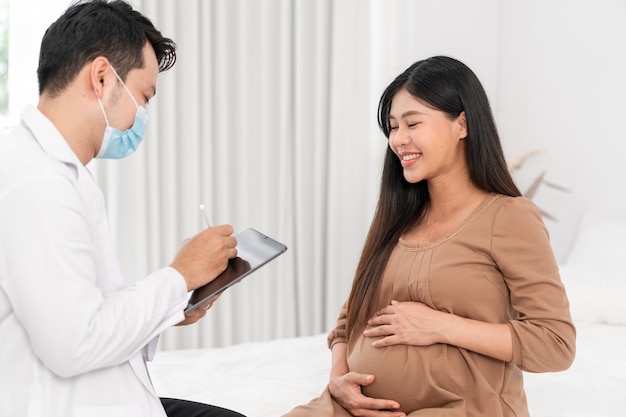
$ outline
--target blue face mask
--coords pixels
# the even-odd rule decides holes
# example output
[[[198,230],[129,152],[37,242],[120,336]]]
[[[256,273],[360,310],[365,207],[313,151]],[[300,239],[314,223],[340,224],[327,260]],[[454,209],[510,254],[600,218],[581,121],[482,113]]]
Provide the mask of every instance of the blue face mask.
[[[125,84],[111,65],[113,72],[131,98],[137,109],[133,126],[123,132],[109,125],[108,119],[102,103],[99,97],[97,98],[107,126],[104,133],[100,149],[95,158],[116,159],[123,158],[133,153],[137,148],[141,142],[144,136],[146,127],[147,115],[145,108],[143,106],[139,106]]]

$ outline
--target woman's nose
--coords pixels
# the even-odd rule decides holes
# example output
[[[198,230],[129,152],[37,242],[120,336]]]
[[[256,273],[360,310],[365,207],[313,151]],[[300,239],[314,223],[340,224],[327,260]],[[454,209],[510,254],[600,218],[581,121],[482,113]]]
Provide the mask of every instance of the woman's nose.
[[[398,129],[395,134],[391,139],[391,143],[395,149],[402,147],[407,144],[409,143],[409,138],[407,132],[402,129]]]

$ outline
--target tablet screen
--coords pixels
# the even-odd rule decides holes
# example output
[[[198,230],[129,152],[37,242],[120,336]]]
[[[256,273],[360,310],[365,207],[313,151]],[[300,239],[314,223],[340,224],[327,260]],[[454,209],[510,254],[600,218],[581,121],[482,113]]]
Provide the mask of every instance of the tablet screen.
[[[205,285],[193,291],[186,309],[185,313],[189,312],[197,308],[253,272],[270,261],[286,251],[287,247],[283,244],[261,233],[254,229],[249,228],[236,235],[238,256],[230,260],[225,271],[212,281]]]

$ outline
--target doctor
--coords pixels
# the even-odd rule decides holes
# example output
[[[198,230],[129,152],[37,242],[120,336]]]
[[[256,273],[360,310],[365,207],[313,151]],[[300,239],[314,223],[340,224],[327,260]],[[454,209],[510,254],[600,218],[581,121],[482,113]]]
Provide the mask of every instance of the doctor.
[[[187,317],[183,314],[188,292],[214,279],[237,253],[231,225],[211,227],[188,239],[168,266],[155,272],[127,289],[120,271],[110,235],[103,196],[85,165],[94,158],[123,158],[135,150],[144,136],[147,103],[155,96],[158,73],[172,67],[176,59],[174,41],[163,37],[147,18],[122,1],[99,0],[74,4],[48,28],[41,45],[38,73],[40,99],[37,107],[25,108],[20,124],[0,142],[0,415],[4,417],[187,416],[241,416],[217,407],[174,399],[159,399],[152,386],[145,363],[153,355],[158,335],[172,325],[193,323],[207,313],[200,308]]]

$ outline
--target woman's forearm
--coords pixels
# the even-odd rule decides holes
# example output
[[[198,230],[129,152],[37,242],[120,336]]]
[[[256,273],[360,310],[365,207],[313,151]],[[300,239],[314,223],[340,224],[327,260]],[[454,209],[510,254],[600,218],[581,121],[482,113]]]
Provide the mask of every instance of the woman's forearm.
[[[347,343],[339,342],[334,344],[331,351],[332,353],[332,358],[330,376],[340,376],[346,374],[349,370],[347,362]]]
[[[461,317],[449,314],[450,327],[442,334],[444,343],[459,347],[507,362],[512,361],[513,349],[513,342],[510,329],[507,324],[489,323]]]

